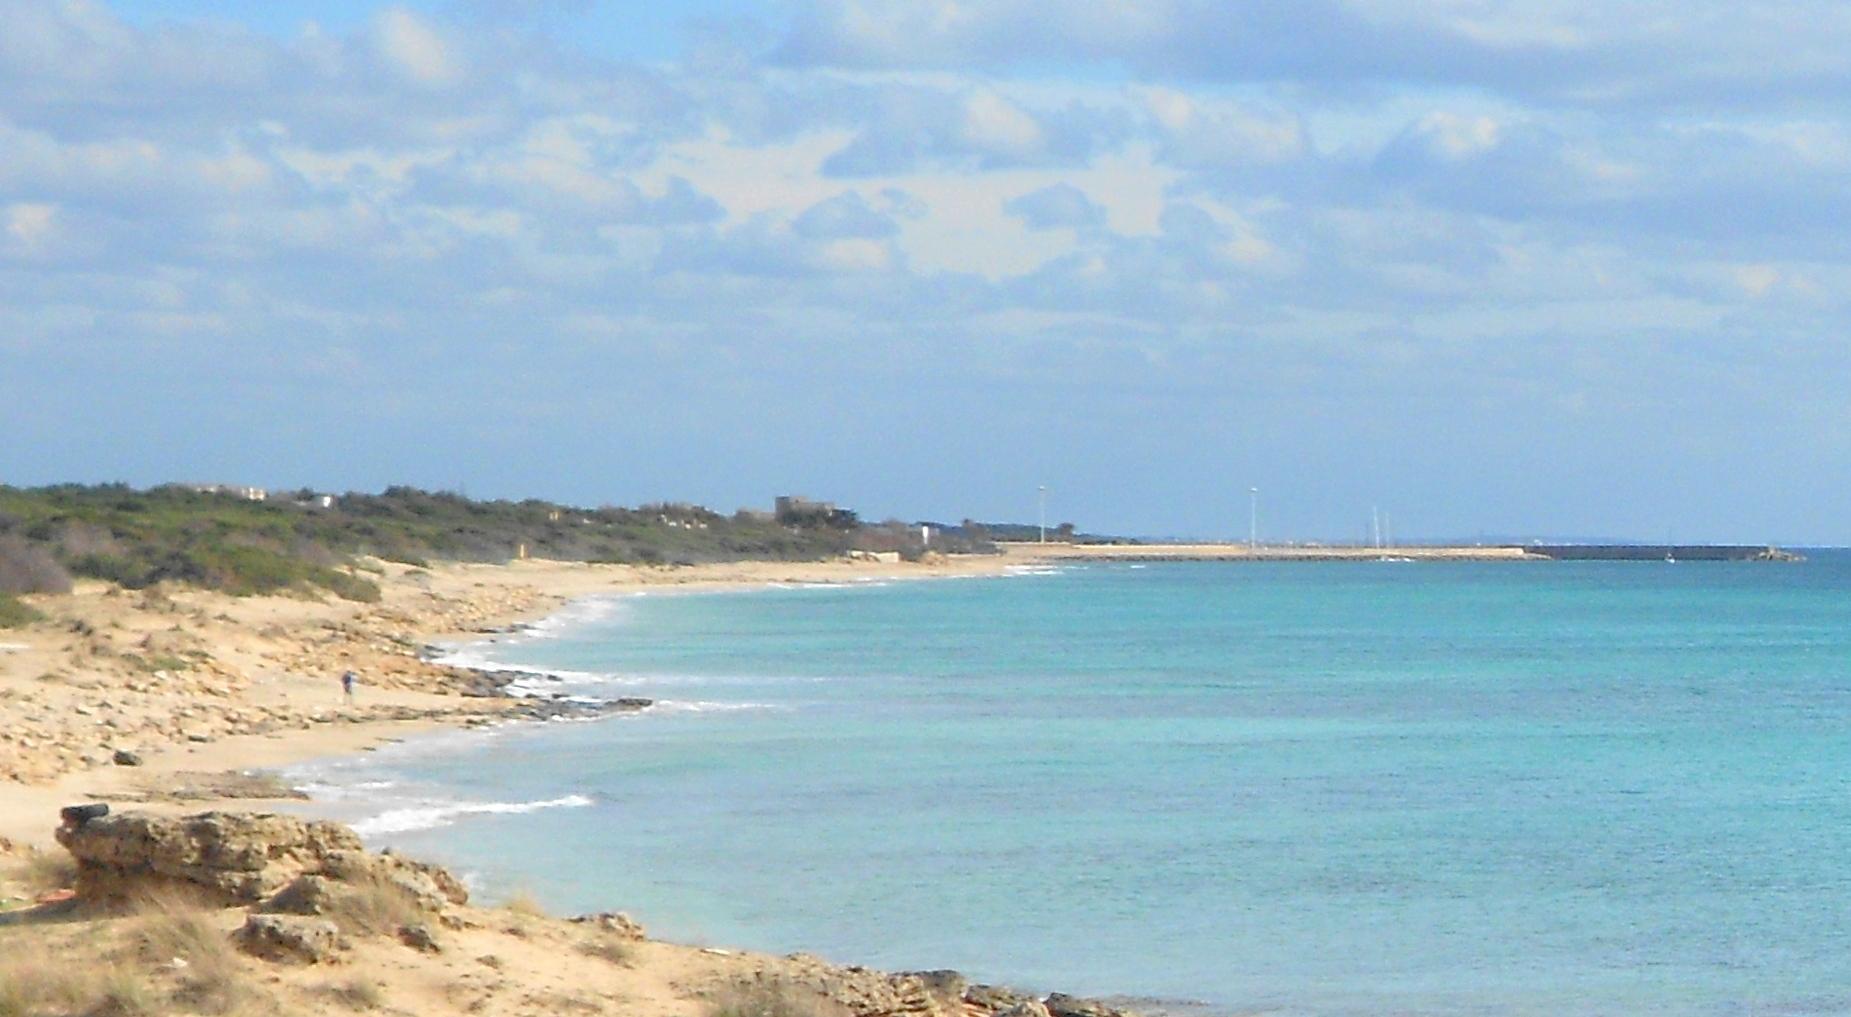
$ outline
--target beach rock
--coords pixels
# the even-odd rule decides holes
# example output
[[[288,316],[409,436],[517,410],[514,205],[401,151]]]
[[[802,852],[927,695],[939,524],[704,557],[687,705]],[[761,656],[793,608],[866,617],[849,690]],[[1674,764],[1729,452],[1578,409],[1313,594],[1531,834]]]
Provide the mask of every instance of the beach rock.
[[[1112,1007],[1099,1000],[1072,996],[1061,993],[1051,993],[1044,1002],[1048,1013],[1055,1017],[1137,1017],[1133,1012]]]
[[[996,1017],[1050,1017],[1050,1010],[1045,1004],[1038,1000],[1030,998],[1021,1000],[1009,1006],[994,1012]]]
[[[439,866],[403,858],[389,853],[372,854],[356,849],[331,852],[323,858],[320,873],[349,883],[375,879],[403,890],[422,911],[440,912],[448,905],[468,904],[468,889],[448,871]]]
[[[442,952],[441,947],[429,926],[421,923],[403,925],[398,931],[398,937],[402,943],[420,951],[433,954]]]
[[[307,916],[322,916],[336,911],[344,894],[342,885],[326,877],[313,874],[304,874],[294,879],[264,904],[264,912]]]
[[[130,750],[123,749],[114,751],[112,758],[115,765],[131,767],[143,766],[144,760],[140,755]]]
[[[934,970],[900,973],[898,977],[907,977],[917,979],[927,991],[944,999],[955,1000],[963,998],[969,984],[964,975],[956,970],[940,969]]]
[[[641,940],[647,938],[643,926],[623,912],[604,912],[577,916],[570,919],[573,923],[593,925],[624,939]]]
[[[330,857],[341,852],[363,853],[358,836],[342,825],[265,813],[210,812],[184,817],[169,817],[126,811],[59,828],[56,835],[78,864],[77,891],[86,900],[121,900],[169,885],[197,889],[229,905],[262,902],[303,872],[320,871]]]
[[[963,993],[963,998],[966,1003],[992,1013],[998,1013],[1031,998],[1026,995],[1005,987],[983,984],[975,984],[967,987]]]
[[[238,945],[247,952],[266,960],[293,961],[312,964],[332,959],[340,949],[340,932],[333,922],[323,918],[268,914],[257,914],[250,916],[235,935]]]
[[[91,821],[108,815],[111,807],[106,803],[93,803],[84,805],[68,806],[62,809],[60,814],[62,823],[68,828],[81,827]]]

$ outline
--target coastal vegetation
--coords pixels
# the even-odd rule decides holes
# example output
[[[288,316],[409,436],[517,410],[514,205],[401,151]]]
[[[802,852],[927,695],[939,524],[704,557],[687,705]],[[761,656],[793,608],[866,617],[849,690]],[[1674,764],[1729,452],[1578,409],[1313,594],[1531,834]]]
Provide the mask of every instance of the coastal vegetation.
[[[67,592],[74,577],[107,580],[135,590],[170,581],[241,595],[316,588],[353,601],[375,602],[380,591],[365,567],[368,556],[420,566],[435,560],[500,563],[523,557],[587,562],[672,565],[751,560],[819,560],[858,549],[895,550],[914,558],[926,551],[913,525],[864,525],[852,511],[838,509],[785,516],[746,511],[725,515],[697,505],[664,503],[632,507],[583,508],[539,500],[482,500],[400,486],[375,494],[268,493],[258,501],[244,489],[68,484],[28,489],[0,486],[0,626],[30,621],[30,609],[9,594]],[[962,540],[946,550],[981,550],[977,542]]]
[[[17,628],[43,619],[42,613],[20,601],[14,595],[0,592],[0,629]]]

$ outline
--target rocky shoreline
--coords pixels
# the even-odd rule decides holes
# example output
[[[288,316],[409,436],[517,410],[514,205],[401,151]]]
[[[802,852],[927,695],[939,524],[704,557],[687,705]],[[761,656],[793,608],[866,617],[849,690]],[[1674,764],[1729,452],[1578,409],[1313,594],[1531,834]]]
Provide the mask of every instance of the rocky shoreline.
[[[353,831],[337,823],[262,812],[206,812],[178,817],[86,806],[66,809],[56,838],[73,863],[33,907],[0,912],[0,979],[15,996],[56,995],[101,1013],[107,1000],[77,1000],[82,991],[63,975],[18,965],[24,941],[56,953],[61,971],[114,963],[115,978],[88,991],[124,993],[131,978],[143,1013],[189,1008],[207,989],[252,1011],[316,1007],[334,976],[366,978],[370,996],[409,1001],[405,1013],[647,1013],[683,1017],[722,1017],[742,997],[755,1017],[1136,1017],[1112,1002],[1057,993],[1041,995],[971,981],[953,970],[890,972],[836,965],[804,953],[779,956],[651,941],[640,924],[618,911],[555,920],[524,904],[492,909],[474,905],[467,887],[443,868],[387,853],[367,852]]]

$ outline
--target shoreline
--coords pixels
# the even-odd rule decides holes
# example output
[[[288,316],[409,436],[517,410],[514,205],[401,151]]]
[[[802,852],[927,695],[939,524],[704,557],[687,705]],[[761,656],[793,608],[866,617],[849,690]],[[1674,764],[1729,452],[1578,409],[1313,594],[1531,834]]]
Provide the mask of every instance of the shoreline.
[[[593,596],[738,591],[780,584],[832,584],[999,575],[1034,560],[1018,554],[948,558],[921,564],[850,561],[729,563],[671,568],[525,560],[502,565],[448,564],[422,568],[369,562],[384,593],[378,605],[291,596],[238,598],[197,590],[124,591],[101,583],[84,582],[71,594],[28,598],[49,620],[0,637],[0,758],[0,852],[50,848],[59,807],[83,800],[114,801],[168,813],[299,804],[293,797],[258,797],[228,778],[226,794],[214,795],[211,778],[364,753],[420,734],[543,718],[555,699],[501,694],[484,687],[485,669],[425,659],[428,646],[482,640],[552,616],[574,601]],[[352,667],[362,675],[355,703],[342,703],[336,676]],[[136,758],[133,766],[112,763],[122,751]],[[176,781],[189,793],[164,794]]]
[[[96,800],[161,821],[210,812],[230,814],[222,822],[320,821],[329,817],[328,805],[286,785],[276,772],[322,760],[347,759],[417,737],[525,720],[523,706],[548,700],[482,694],[459,687],[458,678],[480,682],[479,669],[431,663],[418,655],[430,643],[493,636],[556,614],[564,606],[588,596],[740,591],[786,583],[853,586],[863,582],[999,576],[1030,562],[1016,555],[908,566],[842,562],[726,566],[656,573],[543,563],[510,567],[388,570],[381,584],[393,594],[378,608],[326,602],[275,604],[252,599],[241,607],[264,617],[280,606],[300,624],[340,632],[328,668],[292,676],[314,688],[277,690],[278,676],[226,675],[244,680],[243,697],[282,701],[307,712],[299,728],[200,734],[186,731],[195,714],[185,697],[165,700],[167,741],[140,743],[133,766],[96,762],[42,782],[0,779],[0,945],[8,934],[31,937],[39,915],[49,913],[65,945],[45,947],[72,961],[120,935],[135,922],[86,911],[72,924],[64,896],[25,897],[38,852],[61,858],[51,835],[62,807]],[[826,1013],[854,1017],[1126,1017],[1214,1012],[1196,1001],[1048,994],[1046,1000],[1003,985],[973,984],[954,971],[884,971],[800,952],[787,954],[649,939],[629,916],[613,911],[568,918],[547,916],[517,893],[506,902],[447,916],[437,940],[470,941],[469,950],[530,951],[526,974],[491,983],[485,992],[524,991],[528,1002],[551,995],[574,1009],[595,1010],[570,957],[587,953],[610,960],[624,988],[602,990],[670,1017],[711,1017],[714,997],[751,984],[801,1001],[816,993]],[[406,1014],[446,1012],[458,990],[471,982],[468,954],[432,961],[450,987],[436,992],[423,965],[381,957],[356,959],[377,993],[413,993],[423,1000]],[[338,708],[328,688],[354,644],[382,639],[401,668],[379,689],[363,683],[357,705]],[[45,661],[44,630],[9,637],[0,653],[0,712],[11,710],[22,697],[21,676]],[[447,582],[486,590],[436,614],[406,614],[402,603],[407,573],[442,573]],[[38,598],[55,632],[101,602],[128,598],[93,586],[65,598]],[[265,976],[282,991],[321,992],[313,965],[297,974]],[[372,627],[383,614],[401,622],[442,620],[413,634]],[[299,633],[265,635],[266,653],[302,650]],[[206,611],[237,606],[219,595],[188,592],[185,600]],[[149,620],[134,612],[110,620],[109,627],[140,633]],[[631,944],[616,949],[583,942],[585,931]],[[407,687],[434,676],[450,684],[439,691]],[[0,731],[0,752],[21,740],[14,731]],[[538,952],[547,941],[560,943],[567,956]],[[484,954],[475,961],[500,971],[498,957]],[[231,696],[225,688],[197,690],[215,699]],[[79,680],[78,690],[119,691]],[[99,709],[88,706],[73,715],[92,719]],[[440,943],[423,954],[453,955]],[[431,930],[415,927],[428,945]]]
[[[362,566],[383,590],[377,605],[298,595],[238,598],[206,591],[156,588],[134,592],[86,581],[69,595],[25,597],[50,619],[0,637],[0,798],[0,845],[46,847],[57,806],[82,798],[133,799],[174,774],[228,773],[359,753],[424,732],[520,719],[549,700],[496,693],[493,669],[429,659],[427,647],[484,641],[545,619],[584,597],[752,590],[780,584],[837,584],[1003,575],[1015,570],[1048,565],[1196,561],[1547,561],[1512,547],[1287,548],[1233,544],[1078,545],[1055,543],[1002,543],[1000,555],[937,557],[926,563],[752,561],[689,566],[645,566],[526,560],[497,564],[448,563],[422,568],[370,560]],[[341,703],[335,677],[351,666],[363,674],[357,704]],[[260,799],[227,796],[152,805],[206,807],[262,803]],[[111,766],[117,748],[140,757],[139,767]]]

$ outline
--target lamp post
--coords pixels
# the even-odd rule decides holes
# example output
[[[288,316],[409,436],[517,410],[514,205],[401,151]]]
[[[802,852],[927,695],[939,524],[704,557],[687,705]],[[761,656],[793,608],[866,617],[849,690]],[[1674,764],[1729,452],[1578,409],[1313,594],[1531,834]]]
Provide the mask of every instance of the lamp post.
[[[1258,487],[1250,487],[1250,520],[1249,543],[1250,552],[1257,550],[1257,505]]]
[[[1047,485],[1038,485],[1039,514],[1038,518],[1039,538],[1040,544],[1046,544],[1046,505]]]

